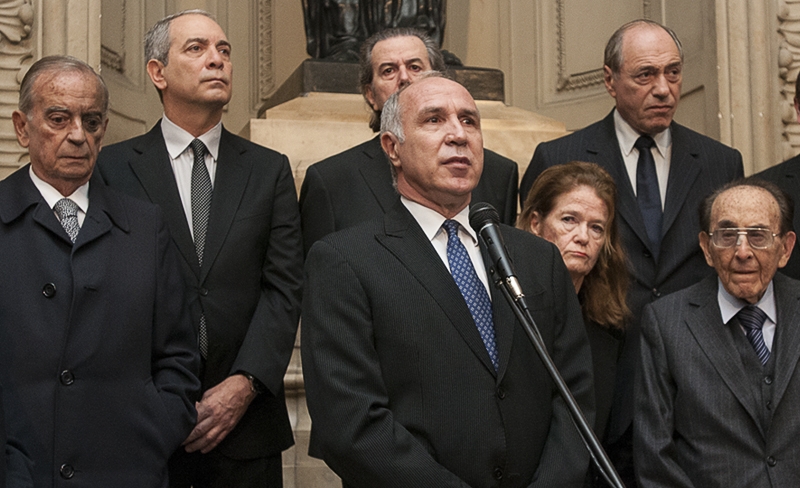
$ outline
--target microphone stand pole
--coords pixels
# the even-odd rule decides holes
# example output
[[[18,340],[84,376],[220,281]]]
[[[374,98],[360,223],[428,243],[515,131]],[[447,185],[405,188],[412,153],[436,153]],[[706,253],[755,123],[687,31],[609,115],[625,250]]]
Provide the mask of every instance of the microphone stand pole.
[[[505,284],[501,278],[494,283],[502,292],[524,329],[556,386],[569,411],[571,418],[590,454],[595,464],[608,484],[615,488],[624,488],[624,485],[578,405],[546,349],[544,342],[524,300],[524,295],[518,284],[509,280]],[[513,288],[516,296],[511,295],[509,288]],[[491,272],[495,272],[492,267]]]

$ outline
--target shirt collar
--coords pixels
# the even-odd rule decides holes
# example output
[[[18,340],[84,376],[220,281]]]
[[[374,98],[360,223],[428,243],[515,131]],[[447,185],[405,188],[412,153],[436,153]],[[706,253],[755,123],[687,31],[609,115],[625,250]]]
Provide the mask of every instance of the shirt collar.
[[[439,213],[434,210],[424,206],[401,195],[401,201],[406,207],[421,227],[428,240],[433,240],[442,229],[442,225],[447,219]],[[468,205],[450,220],[456,220],[472,239],[474,246],[478,244],[477,236],[475,232],[469,224],[469,207]]]
[[[189,146],[192,140],[196,138],[182,128],[178,126],[173,122],[164,114],[161,123],[161,129],[167,148],[169,154],[172,159],[178,158]],[[197,138],[203,142],[214,160],[218,160],[218,156],[222,127],[221,121],[211,129]]]
[[[635,142],[641,136],[619,113],[615,108],[614,113],[615,130],[623,156],[628,156],[633,151]],[[652,136],[656,144],[657,149],[662,156],[666,157],[667,149],[671,144],[671,132],[669,127],[663,131]]]
[[[87,212],[89,204],[88,192],[89,186],[88,181],[77,189],[70,195],[65,197],[51,185],[40,178],[35,173],[30,165],[29,172],[31,180],[42,196],[47,204],[52,209],[58,201],[64,198],[68,198],[78,205],[79,209],[85,213]]]
[[[724,287],[718,277],[718,301],[723,322],[726,324],[743,308],[750,304],[745,301],[731,295]],[[773,281],[770,281],[768,287],[760,300],[754,305],[761,309],[773,323],[777,323],[777,319]]]

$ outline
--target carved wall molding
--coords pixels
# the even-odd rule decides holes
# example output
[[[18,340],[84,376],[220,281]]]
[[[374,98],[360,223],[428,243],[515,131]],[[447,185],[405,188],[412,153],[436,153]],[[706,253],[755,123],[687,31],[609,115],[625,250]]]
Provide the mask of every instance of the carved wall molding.
[[[257,24],[256,28],[257,36],[258,66],[254,71],[257,75],[257,79],[254,84],[257,88],[257,98],[255,106],[259,108],[272,92],[275,84],[275,73],[273,63],[273,9],[272,0],[257,0]]]
[[[780,0],[777,13],[778,21],[779,45],[778,65],[780,80],[780,112],[783,126],[782,130],[783,160],[800,153],[800,126],[797,122],[793,101],[795,94],[795,82],[800,71],[800,0]]]
[[[565,14],[565,4],[566,0],[556,0],[556,15],[557,37],[556,45],[557,51],[557,73],[556,92],[565,92],[594,86],[603,84],[603,71],[602,67],[587,72],[571,74],[567,72],[567,60]],[[643,17],[647,19],[652,19],[652,6],[650,0],[643,0],[642,5]]]
[[[106,45],[105,43],[101,43],[101,65],[122,74],[125,74],[125,60],[126,46],[125,41],[127,5],[126,0],[122,0],[120,7],[119,6],[120,23],[117,27],[117,31],[119,46],[115,46],[116,49]]]
[[[32,33],[35,15],[33,0],[1,0],[0,6],[0,166],[15,168],[25,159],[28,152],[17,143],[10,114],[17,108],[19,96],[19,88],[22,78],[33,61],[34,45]]]

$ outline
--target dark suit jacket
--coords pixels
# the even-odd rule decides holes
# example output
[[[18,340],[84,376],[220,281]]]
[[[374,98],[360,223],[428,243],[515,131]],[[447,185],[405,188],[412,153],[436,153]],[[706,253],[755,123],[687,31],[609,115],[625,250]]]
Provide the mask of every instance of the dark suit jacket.
[[[0,306],[0,361],[8,435],[20,440],[34,463],[34,486],[54,486],[72,471],[71,482],[79,486],[166,487],[168,458],[190,433],[195,420],[194,402],[199,391],[197,340],[181,295],[185,289],[178,273],[177,257],[159,209],[108,189],[96,174],[90,181],[88,211],[74,246],[54,214],[32,182],[26,165],[0,183]]]
[[[393,186],[389,161],[382,149],[379,136],[357,146],[312,165],[308,168],[301,188],[300,201],[305,252],[318,240],[326,235],[381,216],[391,208],[399,197]],[[472,203],[485,202],[492,204],[498,212],[502,222],[513,226],[517,213],[517,202],[518,168],[516,163],[489,150],[484,150],[484,169],[480,180],[472,195]]]
[[[587,453],[533,347],[499,291],[491,289],[500,368],[495,372],[463,297],[443,262],[407,209],[399,201],[384,217],[325,237],[313,246],[307,261],[302,333],[302,354],[309,411],[313,422],[310,453],[322,458],[351,487],[509,487],[536,486],[580,486],[588,464]],[[590,352],[573,286],[554,246],[527,233],[503,225],[503,233],[531,309],[549,351],[573,393],[592,422],[592,401]]]
[[[209,351],[202,380],[204,391],[238,371],[245,371],[253,375],[265,385],[269,392],[257,396],[237,426],[217,448],[232,458],[248,458],[278,454],[294,443],[283,394],[283,379],[293,347],[299,315],[302,273],[302,247],[296,194],[290,167],[286,157],[223,130],[202,268],[200,268],[159,123],[149,133],[105,148],[100,153],[98,169],[109,185],[132,195],[160,205],[180,254],[181,269],[188,288],[187,297],[194,322],[198,327],[200,314],[205,313],[209,342]]]
[[[637,472],[642,487],[781,487],[800,486],[800,412],[800,372],[797,367],[800,353],[800,283],[778,274],[774,277],[774,289],[777,308],[777,325],[770,362],[774,361],[774,376],[764,376],[762,381],[751,381],[743,365],[743,357],[736,347],[734,334],[744,335],[736,321],[726,327],[721,319],[717,298],[717,279],[713,275],[698,284],[646,307],[642,325],[641,359],[642,367],[636,386],[636,414],[634,440]],[[768,412],[771,417],[765,427],[761,412]],[[758,388],[765,397],[759,399]],[[761,403],[771,397],[769,405]]]
[[[794,219],[793,223],[794,231],[797,232],[800,228],[800,156],[797,156],[782,163],[767,169],[753,176],[775,183],[792,198],[794,205]],[[795,244],[790,260],[784,268],[778,270],[784,274],[795,279],[800,279],[800,246]]]
[[[526,196],[537,176],[547,167],[575,160],[593,162],[603,167],[614,179],[617,185],[617,221],[621,239],[629,261],[630,282],[627,301],[634,317],[628,327],[618,370],[616,391],[607,440],[611,443],[624,433],[632,422],[633,378],[638,354],[639,320],[644,305],[665,294],[679,290],[697,282],[714,271],[706,263],[698,243],[699,223],[698,208],[703,198],[725,183],[743,176],[742,158],[738,151],[673,122],[671,129],[673,144],[663,218],[661,248],[658,263],[652,256],[644,224],[616,137],[612,111],[606,118],[568,136],[539,145],[523,178],[520,193],[521,199]]]

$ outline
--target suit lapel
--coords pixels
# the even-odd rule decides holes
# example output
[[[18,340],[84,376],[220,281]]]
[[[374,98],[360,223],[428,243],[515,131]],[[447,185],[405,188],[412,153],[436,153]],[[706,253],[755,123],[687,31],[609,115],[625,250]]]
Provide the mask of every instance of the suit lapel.
[[[97,239],[110,231],[113,225],[112,219],[121,230],[128,232],[129,228],[127,217],[127,210],[121,206],[119,201],[108,193],[104,183],[98,174],[94,173],[91,179],[89,189],[89,208],[74,245],[74,251]]]
[[[700,172],[700,167],[695,160],[699,155],[687,138],[685,129],[673,123],[671,128],[672,142],[672,149],[666,197],[662,225],[662,238],[668,233],[685,202],[690,189]]]
[[[375,137],[363,146],[363,152],[365,156],[361,161],[359,171],[384,213],[390,212],[399,197],[392,184],[390,164],[381,147],[379,137]]]
[[[594,160],[606,169],[617,184],[617,213],[626,223],[643,243],[649,248],[649,240],[639,206],[622,155],[616,134],[613,111],[598,125],[598,130],[603,133],[588,139],[590,145],[588,151],[595,156]]]
[[[131,169],[138,179],[150,201],[160,206],[171,234],[182,256],[199,277],[199,265],[194,245],[173,172],[171,167],[169,155],[161,132],[160,122],[133,149],[139,156],[130,161]]]
[[[490,372],[497,375],[469,310],[455,282],[437,253],[414,219],[399,200],[384,217],[385,233],[376,235],[376,239],[406,267],[439,305],[468,346]],[[493,319],[497,324],[497,316]]]
[[[726,385],[752,418],[760,430],[762,429],[758,406],[757,402],[749,386],[749,381],[743,367],[740,355],[731,335],[724,328],[729,326],[722,323],[717,298],[717,290],[718,282],[716,276],[703,280],[704,286],[695,298],[690,299],[690,305],[696,307],[693,313],[687,314],[686,324],[695,339]]]
[[[794,375],[798,360],[800,348],[800,331],[796,318],[800,313],[800,294],[797,287],[780,273],[774,277],[774,286],[776,306],[778,312],[776,332],[773,348],[776,362],[775,367],[775,380],[773,398],[773,403],[777,406],[786,390],[788,384]]]
[[[245,150],[236,146],[230,133],[223,128],[219,150],[219,155],[212,198],[210,218],[205,247],[203,264],[200,276],[201,283],[208,273],[221,248],[233,221],[246,187],[250,175],[251,163],[242,156]]]

